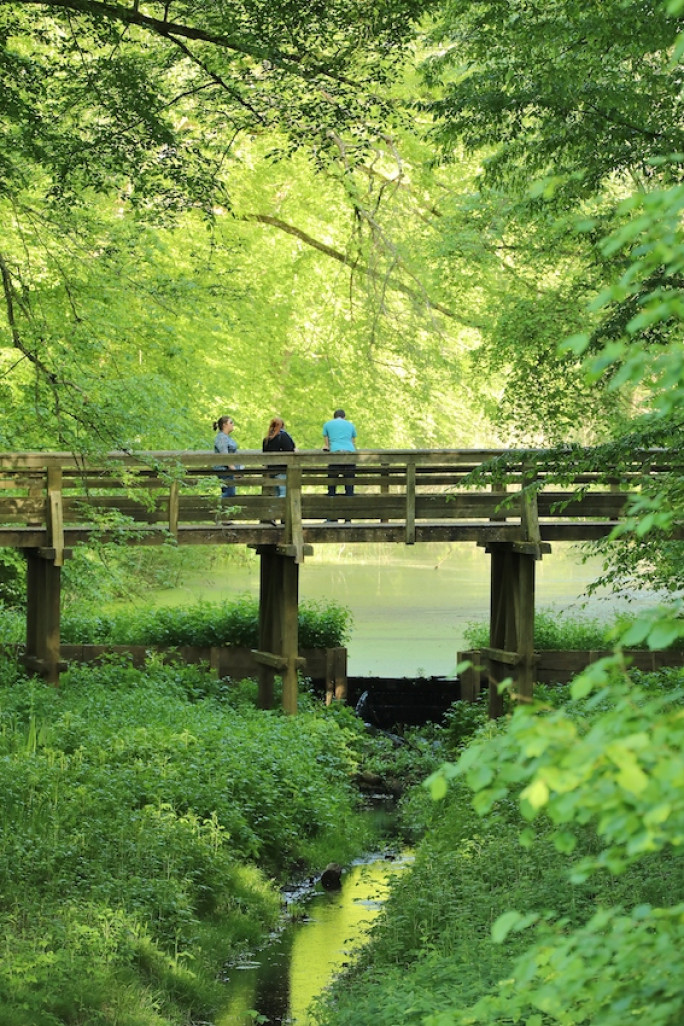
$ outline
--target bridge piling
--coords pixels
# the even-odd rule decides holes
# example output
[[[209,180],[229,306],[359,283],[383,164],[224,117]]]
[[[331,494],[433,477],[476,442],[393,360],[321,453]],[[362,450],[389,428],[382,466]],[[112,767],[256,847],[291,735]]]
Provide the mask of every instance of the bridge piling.
[[[298,671],[305,662],[299,657],[298,641],[299,565],[292,556],[282,553],[276,545],[256,546],[260,559],[259,631],[259,650],[252,653],[259,666],[259,708],[272,709],[274,702],[274,677],[276,671],[280,671],[282,680],[282,704],[285,712],[296,714],[298,699]]]
[[[61,588],[61,566],[37,549],[27,549],[27,592],[26,647],[24,662],[27,668],[43,677],[46,682],[55,686],[59,683],[60,661],[60,610]]]

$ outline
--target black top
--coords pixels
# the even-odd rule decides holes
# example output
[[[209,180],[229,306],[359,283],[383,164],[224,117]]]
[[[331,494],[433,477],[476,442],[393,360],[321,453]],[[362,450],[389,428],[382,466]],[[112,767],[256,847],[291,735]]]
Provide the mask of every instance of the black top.
[[[267,452],[273,452],[284,451],[293,452],[295,449],[295,444],[291,436],[285,430],[281,430],[277,435],[270,439],[266,438],[262,440],[262,451]]]

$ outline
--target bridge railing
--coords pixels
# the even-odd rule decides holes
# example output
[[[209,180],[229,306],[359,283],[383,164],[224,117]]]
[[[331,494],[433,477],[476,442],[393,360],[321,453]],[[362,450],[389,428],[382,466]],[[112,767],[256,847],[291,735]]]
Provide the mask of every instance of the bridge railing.
[[[111,453],[97,462],[64,453],[0,453],[0,523],[3,544],[32,544],[25,532],[45,530],[48,544],[60,548],[65,530],[78,527],[108,531],[163,529],[175,536],[182,529],[204,526],[268,524],[272,521],[311,523],[330,521],[345,521],[403,525],[409,541],[416,523],[455,522],[525,524],[530,521],[617,520],[623,513],[628,491],[637,489],[645,474],[656,474],[666,467],[661,454],[635,454],[634,465],[614,480],[582,469],[568,477],[563,488],[546,481],[546,470],[535,465],[533,499],[521,489],[530,483],[530,451],[432,449],[428,450],[378,450],[347,454],[325,454],[320,451],[266,454],[251,451],[237,452],[232,476],[236,497],[221,500],[221,467],[225,467],[225,458],[208,452],[173,452]],[[504,483],[475,477],[482,466],[505,457],[508,464]],[[331,478],[331,465],[353,469],[353,478]],[[284,483],[273,475],[285,473],[289,498],[277,497],[274,485]],[[354,485],[354,495],[343,495],[345,483]],[[328,496],[328,485],[335,484],[340,494]]]

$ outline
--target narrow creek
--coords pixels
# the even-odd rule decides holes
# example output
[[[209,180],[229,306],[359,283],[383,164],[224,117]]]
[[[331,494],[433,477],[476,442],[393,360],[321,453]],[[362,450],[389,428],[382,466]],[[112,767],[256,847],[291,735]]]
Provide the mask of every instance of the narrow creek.
[[[360,859],[343,872],[340,890],[325,891],[318,882],[314,889],[284,891],[286,905],[295,902],[302,915],[287,925],[267,946],[250,960],[228,967],[225,974],[226,1004],[213,1026],[252,1026],[256,1021],[281,1026],[308,1026],[311,1021],[307,1011],[311,1003],[354,957],[354,951],[362,945],[369,929],[387,897],[393,877],[404,871],[412,861],[411,851],[405,850],[395,853],[383,852]]]

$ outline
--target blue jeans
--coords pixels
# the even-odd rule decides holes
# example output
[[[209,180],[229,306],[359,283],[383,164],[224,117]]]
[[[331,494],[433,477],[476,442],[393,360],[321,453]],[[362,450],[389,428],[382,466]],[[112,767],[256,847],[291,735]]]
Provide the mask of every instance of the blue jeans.
[[[285,497],[286,493],[286,486],[283,484],[276,484],[274,487],[274,494],[278,497]],[[286,480],[286,474],[277,474],[272,477],[277,480]]]

